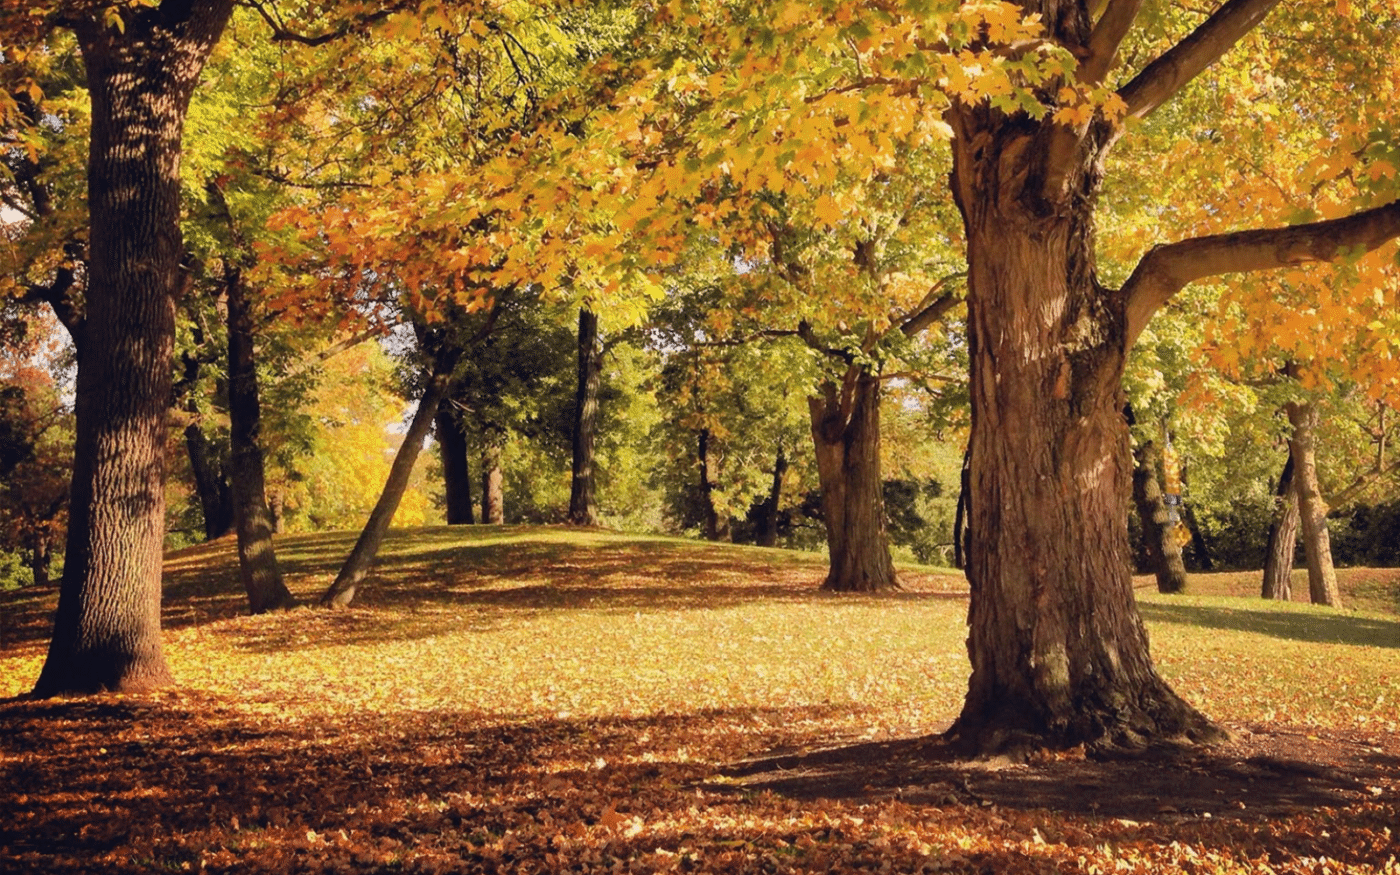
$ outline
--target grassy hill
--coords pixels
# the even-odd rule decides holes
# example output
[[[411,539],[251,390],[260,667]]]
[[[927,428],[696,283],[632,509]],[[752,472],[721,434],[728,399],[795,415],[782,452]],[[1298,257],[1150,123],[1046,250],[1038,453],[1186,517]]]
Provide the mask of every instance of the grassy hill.
[[[955,717],[966,682],[966,585],[959,573],[905,568],[903,594],[852,598],[819,592],[820,556],[668,539],[526,526],[397,530],[355,608],[333,612],[307,608],[265,617],[244,617],[231,541],[185,549],[166,559],[167,652],[181,688],[153,696],[0,705],[0,780],[23,790],[0,798],[0,859],[75,871],[230,870],[574,871],[631,867],[635,871],[828,871],[894,859],[903,870],[1087,871],[1129,861],[1141,871],[1185,871],[1188,854],[1214,854],[1218,871],[1257,871],[1263,853],[1276,871],[1315,871],[1303,859],[1349,857],[1362,871],[1380,871],[1396,801],[1400,743],[1400,572],[1344,570],[1344,597],[1368,611],[1334,611],[1254,600],[1255,575],[1201,575],[1192,596],[1160,597],[1143,578],[1138,591],[1160,670],[1180,692],[1244,737],[1327,740],[1334,754],[1376,759],[1351,796],[1326,797],[1348,814],[1321,826],[1314,808],[1279,796],[1267,827],[1224,817],[1258,800],[1225,787],[1189,812],[1154,800],[1118,806],[1128,828],[1099,812],[1100,798],[1022,805],[1040,791],[973,792],[983,777],[911,777],[926,740]],[[27,591],[5,602],[0,698],[27,691],[42,661],[54,595]],[[353,544],[349,532],[280,538],[279,552],[297,597],[311,604]],[[847,758],[840,768],[771,760],[784,775],[841,776],[841,791],[752,783],[738,763],[837,749]],[[1290,772],[1268,773],[1291,788],[1305,780]],[[1293,839],[1300,830],[1317,836],[1311,851]],[[1082,774],[1057,786],[1093,786]],[[902,755],[907,766],[880,772]]]

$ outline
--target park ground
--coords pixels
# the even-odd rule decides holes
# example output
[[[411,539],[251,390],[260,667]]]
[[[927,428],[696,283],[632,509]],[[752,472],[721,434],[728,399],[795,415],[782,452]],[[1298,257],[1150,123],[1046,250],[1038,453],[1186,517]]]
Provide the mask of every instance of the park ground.
[[[159,694],[32,702],[20,698],[39,674],[55,595],[25,590],[0,602],[0,872],[85,872],[887,872],[1087,873],[1400,872],[1400,569],[1342,569],[1343,612],[1257,600],[1257,574],[1196,575],[1191,596],[1160,596],[1141,578],[1137,593],[1160,669],[1177,690],[1231,730],[1230,742],[1211,748],[1165,748],[1103,761],[1071,750],[1020,763],[954,761],[936,736],[956,715],[966,681],[964,580],[956,572],[906,567],[903,594],[851,597],[817,592],[822,559],[809,554],[547,528],[480,527],[396,531],[356,608],[333,612],[305,607],[274,616],[244,617],[231,541],[174,552],[166,561],[165,644],[179,687]],[[311,604],[350,547],[353,533],[289,536],[278,543],[293,592]]]

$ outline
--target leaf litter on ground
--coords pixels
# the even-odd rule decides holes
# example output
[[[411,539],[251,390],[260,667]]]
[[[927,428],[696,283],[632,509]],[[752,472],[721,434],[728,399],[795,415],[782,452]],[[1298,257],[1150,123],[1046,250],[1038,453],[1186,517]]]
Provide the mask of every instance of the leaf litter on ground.
[[[956,715],[966,681],[964,581],[945,569],[905,568],[899,595],[843,597],[819,592],[820,556],[558,529],[481,527],[396,532],[357,608],[243,617],[231,544],[215,543],[172,554],[167,563],[166,646],[181,687],[159,695],[0,703],[0,860],[15,871],[796,872],[1396,872],[1400,771],[1400,625],[1393,614],[1327,612],[1211,594],[1170,599],[1139,590],[1161,670],[1180,691],[1235,730],[1232,746],[1103,762],[1065,751],[1019,765],[973,767],[951,759],[935,737]],[[38,673],[52,597],[30,593],[5,605],[10,636],[0,659],[0,695],[21,695]],[[294,591],[309,602],[329,580],[351,534],[288,537],[279,543]]]

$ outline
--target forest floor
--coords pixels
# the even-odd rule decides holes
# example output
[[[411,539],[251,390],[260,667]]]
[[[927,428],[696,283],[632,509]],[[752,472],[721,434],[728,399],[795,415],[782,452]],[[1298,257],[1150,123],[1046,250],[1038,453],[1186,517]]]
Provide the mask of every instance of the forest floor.
[[[356,608],[332,612],[306,608],[267,617],[243,617],[232,545],[225,541],[172,553],[166,563],[165,647],[180,686],[158,694],[33,702],[18,698],[33,684],[43,657],[55,594],[25,590],[0,600],[0,871],[141,872],[657,872],[1400,872],[1400,570],[1343,569],[1344,612],[1257,600],[1257,574],[1197,575],[1191,596],[1158,596],[1144,577],[1137,590],[1159,668],[1176,689],[1231,731],[1230,742],[1099,759],[1074,750],[1022,763],[956,761],[937,736],[956,715],[967,678],[964,581],[956,572],[904,568],[902,594],[839,597],[816,591],[823,564],[813,555],[564,529],[480,527],[395,532]],[[336,532],[278,540],[293,592],[309,604],[331,580],[354,535]]]

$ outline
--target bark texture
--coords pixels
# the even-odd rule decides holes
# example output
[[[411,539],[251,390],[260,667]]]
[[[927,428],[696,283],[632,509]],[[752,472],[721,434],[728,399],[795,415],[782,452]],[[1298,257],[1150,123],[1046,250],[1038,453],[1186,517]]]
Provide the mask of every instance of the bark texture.
[[[123,9],[124,29],[107,26],[96,6],[74,25],[85,66],[92,115],[88,173],[89,273],[81,357],[75,394],[76,424],[75,460],[66,559],[52,642],[34,692],[36,696],[155,688],[171,682],[160,635],[161,568],[164,531],[165,419],[171,396],[171,365],[181,253],[179,169],[184,118],[201,69],[232,12],[233,0],[208,0]]]
[[[1297,497],[1294,487],[1294,464],[1291,451],[1279,480],[1275,496],[1275,509],[1268,540],[1261,592],[1261,598],[1287,601],[1291,599],[1291,575],[1293,569],[1299,520]]]
[[[1132,491],[1142,529],[1142,534],[1157,582],[1159,593],[1182,593],[1186,591],[1188,581],[1180,546],[1175,537],[1169,509],[1158,478],[1159,453],[1154,442],[1148,441],[1141,444],[1134,452],[1135,465],[1132,477]]]
[[[578,333],[577,383],[574,426],[572,438],[572,468],[571,491],[568,522],[575,525],[596,526],[598,522],[595,492],[595,452],[602,366],[602,349],[599,336],[597,315],[585,308],[580,310]]]
[[[355,545],[332,584],[321,597],[321,605],[331,607],[345,607],[350,605],[372,565],[411,477],[412,470],[449,386],[457,357],[450,352],[436,357],[414,416],[393,461],[386,483]]]
[[[440,405],[435,420],[435,430],[443,471],[446,521],[448,525],[470,525],[475,523],[474,509],[472,504],[468,439],[461,420],[447,403]]]
[[[273,543],[273,521],[267,500],[264,458],[261,445],[261,409],[256,371],[253,316],[241,270],[235,266],[227,266],[225,279],[228,346],[228,397],[230,420],[230,469],[240,571],[251,614],[293,607],[296,601],[285,584]]]
[[[1079,133],[1057,165],[1047,163],[1067,148],[1062,125],[1031,125],[986,108],[965,108],[957,114],[953,186],[965,224],[969,256],[968,321],[972,423],[970,446],[969,654],[973,665],[967,698],[949,737],[973,753],[1078,745],[1135,747],[1163,737],[1217,738],[1220,732],[1172,691],[1156,672],[1132,591],[1126,521],[1132,467],[1121,380],[1129,342],[1123,299],[1100,286],[1095,275],[1093,211],[1104,159],[1116,133],[1098,122]],[[1082,7],[1056,8],[1053,19],[1071,44],[1087,41],[1087,13]]]
[[[880,384],[878,376],[857,369],[842,384],[826,383],[821,395],[808,399],[829,555],[829,571],[822,588],[835,591],[868,592],[894,590],[899,588],[888,545],[879,454],[880,428]]]
[[[1340,607],[1341,601],[1330,549],[1330,539],[1326,518],[1328,508],[1321,494],[1316,466],[1316,429],[1318,414],[1315,405],[1308,403],[1290,402],[1285,406],[1293,431],[1290,440],[1290,454],[1294,461],[1294,486],[1308,572],[1311,603]]]

